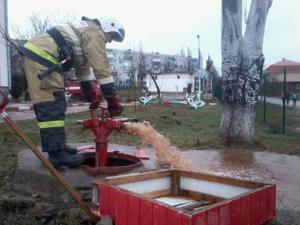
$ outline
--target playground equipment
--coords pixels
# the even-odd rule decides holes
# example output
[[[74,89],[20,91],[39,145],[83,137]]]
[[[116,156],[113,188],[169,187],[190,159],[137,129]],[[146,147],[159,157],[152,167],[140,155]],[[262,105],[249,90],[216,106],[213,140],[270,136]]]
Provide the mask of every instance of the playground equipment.
[[[158,103],[159,100],[158,95],[149,95],[148,97],[146,93],[146,96],[142,96],[139,98],[140,102],[142,102],[144,106],[150,105],[151,104]]]
[[[201,100],[201,97],[202,91],[199,91],[199,92],[193,95],[188,95],[190,94],[186,93],[186,100],[189,105],[194,109],[197,109],[205,105],[205,102]]]
[[[143,104],[144,106],[148,106],[152,104],[159,103],[168,105],[171,104],[177,104],[181,102],[174,100],[159,100],[157,96],[158,95],[150,95],[148,96],[143,96],[139,99]],[[201,100],[201,93],[203,92],[198,92],[198,93],[191,95],[187,93],[185,98],[187,103],[188,104],[194,109],[198,109],[206,104],[205,103],[205,102]]]

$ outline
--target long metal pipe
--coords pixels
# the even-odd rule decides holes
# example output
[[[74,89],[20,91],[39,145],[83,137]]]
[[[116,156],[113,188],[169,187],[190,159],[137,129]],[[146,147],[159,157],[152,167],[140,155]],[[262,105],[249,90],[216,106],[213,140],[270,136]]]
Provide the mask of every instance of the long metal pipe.
[[[2,117],[5,121],[15,132],[24,142],[32,151],[42,162],[47,168],[62,185],[67,191],[75,200],[79,205],[86,213],[90,218],[93,222],[97,223],[99,219],[86,205],[81,199],[77,192],[66,182],[64,178],[55,168],[43,155],[39,150],[35,144],[31,141],[23,131],[18,128],[14,121],[13,122],[7,114],[4,110],[1,114]]]

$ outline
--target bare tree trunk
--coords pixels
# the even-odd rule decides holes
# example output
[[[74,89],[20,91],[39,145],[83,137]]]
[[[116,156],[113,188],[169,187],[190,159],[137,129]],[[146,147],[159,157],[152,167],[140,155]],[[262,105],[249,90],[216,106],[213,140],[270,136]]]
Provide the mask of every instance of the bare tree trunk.
[[[222,72],[224,87],[223,106],[223,110],[221,118],[220,130],[219,131],[221,136],[233,142],[242,142],[248,144],[253,142],[254,132],[254,125],[260,80],[260,73],[263,62],[262,51],[265,26],[267,16],[272,0],[252,0],[245,34],[243,38],[242,31],[242,0],[222,0]]]

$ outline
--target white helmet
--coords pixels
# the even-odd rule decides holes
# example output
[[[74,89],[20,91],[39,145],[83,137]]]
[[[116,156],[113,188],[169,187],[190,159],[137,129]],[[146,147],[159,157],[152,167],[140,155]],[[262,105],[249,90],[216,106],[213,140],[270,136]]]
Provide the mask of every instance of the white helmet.
[[[101,17],[99,20],[100,24],[102,28],[105,33],[111,33],[113,34],[112,37],[113,40],[118,42],[122,42],[125,36],[125,32],[124,28],[121,23],[119,23],[116,19],[108,17]]]

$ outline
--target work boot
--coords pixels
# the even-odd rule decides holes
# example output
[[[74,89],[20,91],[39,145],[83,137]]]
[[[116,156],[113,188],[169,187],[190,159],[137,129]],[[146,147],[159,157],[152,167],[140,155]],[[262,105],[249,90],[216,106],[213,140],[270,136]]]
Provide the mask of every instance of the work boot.
[[[54,167],[60,167],[64,166],[69,167],[75,167],[80,165],[84,161],[83,156],[79,155],[71,155],[64,151],[56,151],[52,152],[48,152],[49,157],[49,161],[51,162]]]
[[[78,151],[77,149],[70,146],[71,145],[66,145],[64,151],[69,154],[72,155],[76,155]]]

